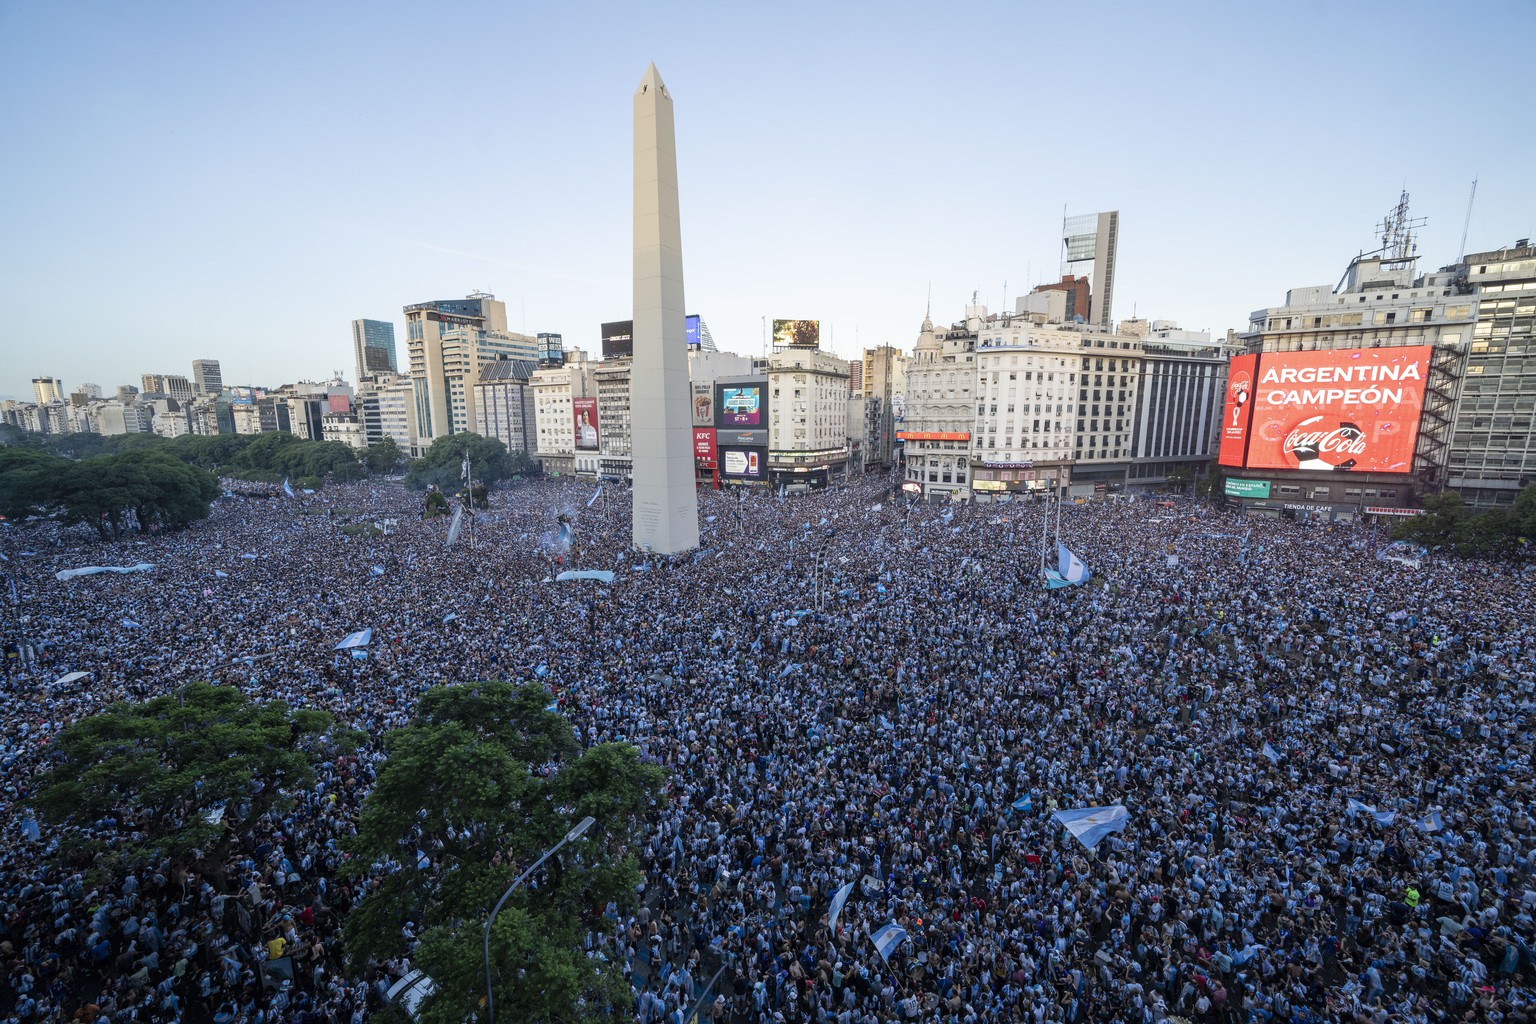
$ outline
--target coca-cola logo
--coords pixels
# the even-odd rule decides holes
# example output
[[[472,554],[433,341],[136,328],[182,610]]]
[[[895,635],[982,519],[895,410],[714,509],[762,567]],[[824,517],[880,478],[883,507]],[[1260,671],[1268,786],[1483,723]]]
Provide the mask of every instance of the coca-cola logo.
[[[1330,452],[1349,455],[1363,455],[1367,448],[1363,434],[1356,428],[1339,427],[1328,431],[1303,432],[1293,429],[1284,439],[1284,450],[1288,453],[1293,453],[1298,449],[1309,449],[1319,454]]]

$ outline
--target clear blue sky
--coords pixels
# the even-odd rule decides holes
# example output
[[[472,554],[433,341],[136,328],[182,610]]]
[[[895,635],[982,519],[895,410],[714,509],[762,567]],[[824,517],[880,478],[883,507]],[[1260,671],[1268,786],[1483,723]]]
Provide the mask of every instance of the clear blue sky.
[[[762,317],[816,318],[840,355],[866,344],[913,344],[931,281],[935,320],[957,320],[974,289],[992,309],[1058,270],[1061,212],[1122,211],[1116,317],[1140,313],[1222,333],[1296,285],[1334,282],[1404,186],[1424,227],[1421,268],[1454,260],[1473,174],[1481,178],[1467,248],[1493,248],[1536,233],[1536,147],[1528,89],[1518,84],[1536,28],[1536,6],[1525,0],[1481,4],[1457,15],[1440,4],[1240,4],[525,4],[0,2],[0,297],[6,310],[0,394],[29,398],[35,374],[114,387],[147,372],[189,373],[193,357],[220,358],[226,382],[271,385],[352,368],[350,319],[394,319],[403,356],[402,305],[488,289],[507,302],[512,327],[564,333],[567,344],[596,349],[599,322],[629,316],[631,93],[653,59],[676,101],[687,300],[726,350],[760,351]]]

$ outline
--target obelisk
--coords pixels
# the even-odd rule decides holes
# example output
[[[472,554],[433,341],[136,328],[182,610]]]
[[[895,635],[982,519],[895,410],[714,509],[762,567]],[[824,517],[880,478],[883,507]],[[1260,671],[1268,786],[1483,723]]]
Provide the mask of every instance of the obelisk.
[[[672,100],[653,63],[647,70],[634,97],[633,358],[631,380],[633,546],[660,554],[674,554],[698,547],[699,537],[692,440],[691,393],[688,371],[680,223]]]

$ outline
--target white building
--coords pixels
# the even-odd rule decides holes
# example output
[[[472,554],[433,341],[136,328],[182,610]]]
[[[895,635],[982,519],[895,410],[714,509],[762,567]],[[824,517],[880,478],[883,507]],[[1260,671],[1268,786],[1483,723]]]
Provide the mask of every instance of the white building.
[[[357,416],[349,413],[327,412],[322,415],[322,438],[326,441],[339,441],[346,444],[351,448],[359,451],[367,448],[368,444],[364,425]]]
[[[535,429],[534,450],[544,472],[553,475],[579,473],[593,478],[598,474],[598,451],[577,452],[575,448],[573,399],[596,398],[596,391],[592,373],[593,364],[582,349],[574,349],[565,353],[563,365],[541,367],[530,377],[529,388],[533,396]]]
[[[846,472],[849,452],[849,368],[846,360],[815,348],[789,345],[774,352],[769,356],[767,374],[769,397],[769,476],[774,485],[803,483],[811,487],[820,487]]]
[[[976,417],[976,334],[986,310],[978,306],[967,310],[967,320],[946,329],[935,329],[930,317],[925,319],[907,371],[904,429],[900,433],[906,466],[904,491],[926,497],[964,498],[970,495],[971,434]]]

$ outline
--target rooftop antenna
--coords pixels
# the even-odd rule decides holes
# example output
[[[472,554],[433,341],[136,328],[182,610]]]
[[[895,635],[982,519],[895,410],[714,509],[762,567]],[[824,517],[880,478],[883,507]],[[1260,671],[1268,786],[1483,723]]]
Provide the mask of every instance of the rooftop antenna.
[[[1381,263],[1383,267],[1400,266],[1412,263],[1417,257],[1417,245],[1413,231],[1427,222],[1425,218],[1409,218],[1409,193],[1404,189],[1396,206],[1387,214],[1382,223],[1382,234]]]
[[[1458,260],[1464,259],[1466,254],[1466,245],[1478,181],[1475,174],[1470,190],[1466,216],[1464,222],[1464,228],[1457,254]]]
[[[931,319],[931,279],[928,283],[927,297],[927,301],[925,309],[925,319]]]

